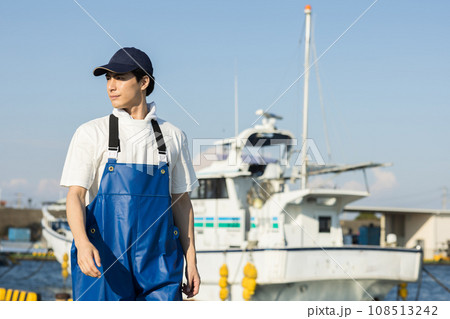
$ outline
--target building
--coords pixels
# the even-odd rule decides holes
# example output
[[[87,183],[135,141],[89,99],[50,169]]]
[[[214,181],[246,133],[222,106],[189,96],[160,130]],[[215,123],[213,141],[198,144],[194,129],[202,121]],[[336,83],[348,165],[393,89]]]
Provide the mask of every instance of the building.
[[[420,245],[423,249],[424,253],[424,259],[433,259],[435,255],[450,256],[450,210],[426,209],[401,208],[391,207],[376,207],[348,206],[344,208],[344,212],[360,212],[381,213],[380,226],[380,246],[394,246],[410,248]]]

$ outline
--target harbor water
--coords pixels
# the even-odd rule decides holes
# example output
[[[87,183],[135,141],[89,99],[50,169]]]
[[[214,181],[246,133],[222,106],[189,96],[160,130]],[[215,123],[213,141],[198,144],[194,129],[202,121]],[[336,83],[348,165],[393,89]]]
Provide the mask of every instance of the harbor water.
[[[43,300],[55,300],[55,293],[71,292],[71,279],[70,275],[65,283],[61,274],[61,265],[55,261],[48,261],[22,260],[13,266],[0,266],[0,287],[36,292],[40,294]],[[450,294],[425,272],[422,272],[422,280],[420,286],[419,301],[450,301]],[[425,268],[429,272],[447,287],[450,287],[450,265],[426,265]],[[408,295],[407,300],[412,301],[416,300],[419,283],[408,284]],[[397,300],[397,287],[390,291],[385,300],[389,301],[393,301]]]
[[[70,274],[65,283],[61,274],[62,270],[61,265],[57,261],[39,260],[18,260],[16,264],[5,266],[0,266],[0,288],[23,290],[26,291],[35,292],[41,295],[42,300],[55,300],[55,294],[65,292],[71,294],[71,279]]]

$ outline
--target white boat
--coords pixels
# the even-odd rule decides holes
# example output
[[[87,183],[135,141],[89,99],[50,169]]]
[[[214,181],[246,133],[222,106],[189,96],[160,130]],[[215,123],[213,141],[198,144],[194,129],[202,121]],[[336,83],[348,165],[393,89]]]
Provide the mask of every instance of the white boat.
[[[279,116],[258,111],[257,115],[264,116],[262,125],[257,125],[244,131],[234,138],[218,142],[216,147],[223,150],[211,165],[197,171],[200,187],[191,194],[195,215],[195,230],[198,264],[202,285],[197,299],[202,300],[371,300],[383,300],[387,293],[397,284],[418,281],[421,271],[422,249],[385,248],[377,246],[344,246],[339,218],[345,206],[369,195],[368,192],[334,189],[312,188],[308,186],[308,176],[329,173],[335,173],[380,166],[384,164],[368,163],[340,166],[310,165],[307,158],[309,53],[310,31],[310,6],[306,6],[305,74],[303,124],[302,148],[300,165],[296,165],[296,152],[292,150],[294,135],[290,132],[277,129],[275,123]],[[256,287],[248,284],[248,278],[244,279],[244,267],[249,261],[257,270]],[[221,280],[220,269],[223,264],[227,265],[228,276]],[[301,180],[301,187],[293,182]],[[273,147],[278,157],[274,157]]]
[[[229,300],[243,300],[243,288],[241,284],[244,277],[243,269],[248,261],[255,265],[257,271],[256,288],[251,300],[363,300],[382,299],[397,284],[417,281],[420,275],[422,255],[421,249],[385,248],[377,246],[344,246],[340,219],[344,206],[370,195],[366,192],[337,189],[309,188],[301,189],[298,184],[290,181],[300,176],[294,167],[285,164],[291,162],[296,153],[289,148],[294,137],[290,132],[276,129],[274,117],[267,115],[264,124],[245,130],[235,138],[224,140],[216,144],[228,150],[228,154],[220,154],[211,165],[196,172],[201,186],[191,194],[195,215],[195,236],[199,271],[203,282],[197,300],[220,300],[219,269],[225,263],[228,268]],[[367,163],[358,165],[336,166],[309,166],[308,171],[309,175],[375,167],[382,164]],[[283,157],[276,160],[272,157],[268,160],[246,149],[258,144],[258,154],[263,154],[265,149],[277,145],[286,151]]]
[[[70,274],[70,251],[73,239],[73,236],[67,221],[66,214],[66,202],[65,198],[53,203],[44,203],[42,209],[43,217],[41,221],[42,229],[42,234],[47,244],[47,248],[52,249],[56,259],[59,263],[63,263],[64,254],[68,254],[68,270]]]
[[[306,147],[301,152],[301,167],[295,164],[299,153],[293,149],[295,137],[291,132],[276,128],[276,115],[258,112],[263,118],[262,125],[256,125],[241,132],[238,136],[218,142],[216,146],[221,151],[210,164],[197,172],[200,185],[191,195],[195,216],[195,237],[199,272],[202,280],[200,292],[194,299],[202,300],[244,300],[242,282],[244,278],[244,267],[250,262],[257,270],[256,286],[245,299],[260,300],[382,300],[393,287],[401,283],[415,282],[419,279],[422,263],[422,249],[391,248],[375,246],[344,246],[340,218],[346,205],[368,196],[368,192],[338,189],[310,188],[307,182],[308,176],[376,167],[383,164],[369,163],[340,166],[307,164]],[[64,220],[52,220],[44,209],[44,235],[54,250],[55,255],[61,263],[63,253],[69,253],[72,239],[70,232],[63,226],[56,230],[55,224]],[[305,93],[303,145],[307,145],[307,107],[308,49],[306,49]],[[228,276],[222,279],[220,269],[227,264]],[[307,46],[309,42],[309,16],[307,11]]]

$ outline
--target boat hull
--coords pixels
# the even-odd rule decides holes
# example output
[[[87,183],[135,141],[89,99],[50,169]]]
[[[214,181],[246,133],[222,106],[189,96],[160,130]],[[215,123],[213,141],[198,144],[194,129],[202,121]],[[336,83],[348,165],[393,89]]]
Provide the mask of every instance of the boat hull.
[[[241,283],[244,276],[243,269],[247,262],[251,262],[255,265],[258,275],[256,281],[257,285],[252,300],[269,300],[328,301],[338,300],[347,301],[370,300],[383,300],[388,292],[396,285],[403,282],[416,282],[420,277],[423,257],[422,250],[397,248],[387,248],[375,246],[345,246],[341,247],[279,248],[273,248],[244,250],[240,249],[224,250],[201,250],[197,251],[198,267],[202,280],[200,292],[194,299],[199,300],[219,300],[220,288],[218,284],[220,279],[219,268],[226,263],[229,270],[229,300],[241,301],[243,289]],[[62,264],[64,254],[70,254],[72,239],[70,231],[64,234],[54,231],[43,219],[43,235],[54,252],[56,259]]]
[[[61,230],[59,233],[48,226],[44,219],[42,222],[42,234],[47,243],[48,248],[51,248],[57,261],[62,264],[63,263],[64,255],[67,254],[68,258],[68,267],[67,269],[69,273],[71,272],[70,257],[70,253],[72,242],[72,234],[68,231]]]
[[[414,282],[418,280],[420,275],[422,258],[422,251],[413,249],[399,249],[362,246],[348,247],[261,249],[249,251],[238,250],[218,251],[199,251],[197,256],[199,272],[202,278],[202,285],[200,293],[196,299],[201,300],[219,300],[219,269],[225,262],[229,270],[228,283],[229,281],[229,300],[243,300],[241,282],[243,278],[243,269],[248,260],[254,264],[258,273],[256,290],[251,300],[383,300],[387,293],[396,285],[402,282]]]

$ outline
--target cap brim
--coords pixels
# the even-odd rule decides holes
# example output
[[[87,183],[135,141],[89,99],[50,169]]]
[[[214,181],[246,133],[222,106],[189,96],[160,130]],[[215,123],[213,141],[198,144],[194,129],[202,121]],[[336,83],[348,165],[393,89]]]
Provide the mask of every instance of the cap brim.
[[[130,72],[136,69],[136,66],[125,64],[114,63],[110,63],[106,65],[105,65],[95,68],[93,72],[94,76],[99,76],[104,74],[108,72],[119,73],[125,73]]]

